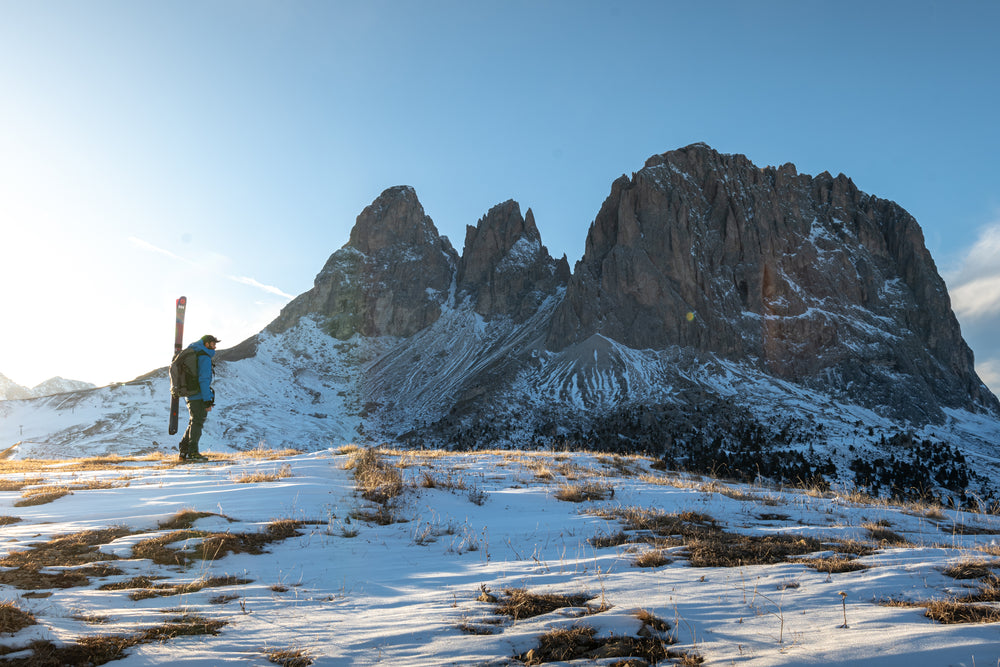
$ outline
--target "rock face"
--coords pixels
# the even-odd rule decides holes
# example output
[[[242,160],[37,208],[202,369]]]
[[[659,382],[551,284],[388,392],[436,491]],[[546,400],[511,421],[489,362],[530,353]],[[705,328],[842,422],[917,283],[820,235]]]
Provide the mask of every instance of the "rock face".
[[[523,321],[536,311],[542,301],[567,283],[569,278],[569,267],[565,256],[557,262],[552,259],[543,245],[531,210],[522,218],[518,202],[510,200],[492,208],[476,227],[467,227],[465,246],[456,275],[458,291],[470,294],[476,312],[486,317],[507,316]]]
[[[918,223],[897,204],[864,194],[846,177],[798,175],[793,165],[760,169],[741,155],[721,155],[701,143],[650,158],[641,172],[616,180],[589,232],[585,250],[546,340],[555,351],[599,333],[634,348],[662,349],[674,345],[754,364],[771,375],[846,396],[870,406],[886,406],[899,416],[918,417],[931,406],[996,406],[996,401],[974,373],[972,353],[963,340],[944,285],[927,250]]]
[[[436,321],[448,296],[458,258],[448,240],[440,236],[430,217],[426,215],[412,187],[400,186],[387,189],[359,215],[346,245],[331,256],[315,280],[313,288],[290,303],[267,329],[279,333],[307,314],[320,315],[331,336],[345,340],[356,333],[365,336],[410,336]]]
[[[266,331],[281,334],[307,315],[332,337],[395,337],[405,341],[356,377],[365,406],[401,405],[416,396],[427,397],[427,420],[471,415],[497,401],[519,401],[533,385],[546,385],[546,410],[565,404],[587,407],[663,400],[664,390],[679,381],[691,390],[690,377],[664,354],[693,367],[702,359],[717,359],[903,420],[941,422],[944,407],[1000,413],[1000,404],[974,373],[972,353],[962,338],[943,283],[926,248],[918,223],[897,204],[862,193],[845,175],[799,175],[793,165],[759,168],[742,155],[723,155],[700,143],[650,158],[639,172],[616,180],[589,231],[584,255],[571,275],[566,258],[554,260],[543,245],[530,208],[524,217],[515,200],[496,205],[467,233],[461,258],[424,212],[412,187],[388,188],[359,215],[346,245],[331,256],[310,290],[290,303]],[[656,369],[634,374],[636,354],[659,354]],[[231,361],[253,355],[253,345],[242,345],[220,357]],[[482,326],[461,314],[479,316]]]

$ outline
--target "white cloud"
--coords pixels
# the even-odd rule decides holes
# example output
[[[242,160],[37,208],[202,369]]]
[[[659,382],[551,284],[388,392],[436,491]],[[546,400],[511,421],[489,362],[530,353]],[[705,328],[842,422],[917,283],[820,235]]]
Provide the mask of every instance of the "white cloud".
[[[132,244],[144,250],[160,254],[172,259],[190,264],[194,264],[195,263],[170,251],[159,247],[146,241],[133,236],[128,237],[128,239]]]
[[[983,383],[987,385],[995,395],[1000,396],[1000,358],[992,358],[976,364],[976,371]]]
[[[1000,267],[998,267],[998,275],[975,279],[952,289],[951,293],[953,308],[959,316],[973,319],[996,314],[1000,314]]]
[[[1000,314],[1000,222],[984,229],[976,243],[970,248],[959,268],[948,276],[953,307],[958,316],[972,320],[988,316]]]
[[[289,294],[275,286],[264,284],[251,277],[231,275],[225,276],[230,280],[259,289],[265,292],[287,299],[293,299],[294,295]],[[197,263],[168,250],[155,245],[137,237],[130,236],[128,240],[134,245],[144,250],[160,254],[174,260],[193,265]],[[229,259],[221,255],[210,254],[204,267],[217,274],[221,274],[220,267],[228,263]]]
[[[294,298],[294,296],[286,293],[277,287],[264,284],[252,278],[243,276],[229,276],[230,279],[242,284],[245,284],[262,290],[269,293],[285,298],[290,299]]]

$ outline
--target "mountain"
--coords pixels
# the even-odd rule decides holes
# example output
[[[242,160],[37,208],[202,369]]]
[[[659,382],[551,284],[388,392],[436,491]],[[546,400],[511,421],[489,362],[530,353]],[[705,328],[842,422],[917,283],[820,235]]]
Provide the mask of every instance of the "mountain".
[[[56,376],[45,381],[30,389],[18,384],[0,373],[0,400],[14,400],[46,396],[55,394],[79,391],[93,388],[97,385],[86,382],[71,380]]]
[[[585,253],[571,272],[566,258],[554,259],[543,244],[532,211],[511,200],[497,205],[467,231],[461,255],[441,236],[410,186],[390,187],[359,215],[347,243],[331,255],[308,291],[291,301],[264,331],[217,356],[218,401],[208,425],[207,441],[238,450],[265,444],[313,450],[347,441],[396,442],[412,447],[580,447],[652,453],[672,465],[750,479],[757,475],[788,482],[853,483],[880,494],[942,493],[967,503],[967,491],[991,498],[1000,426],[1000,404],[980,380],[917,222],[897,204],[863,193],[844,175],[800,175],[793,165],[759,168],[742,155],[722,155],[702,143],[651,157],[640,171],[616,180],[588,232]],[[23,407],[0,404],[0,437],[20,442],[18,456],[85,450],[165,448],[166,378],[162,368],[134,382],[59,401],[41,399]],[[30,424],[19,439],[9,433],[13,421]]]

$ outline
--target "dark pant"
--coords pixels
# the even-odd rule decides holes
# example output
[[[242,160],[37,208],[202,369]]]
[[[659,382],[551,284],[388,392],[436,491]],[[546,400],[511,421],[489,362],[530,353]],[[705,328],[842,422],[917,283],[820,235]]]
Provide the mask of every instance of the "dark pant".
[[[199,443],[205,421],[207,417],[208,411],[205,401],[199,400],[188,400],[187,405],[189,413],[189,422],[186,430],[179,445],[180,455],[184,456],[199,455]]]

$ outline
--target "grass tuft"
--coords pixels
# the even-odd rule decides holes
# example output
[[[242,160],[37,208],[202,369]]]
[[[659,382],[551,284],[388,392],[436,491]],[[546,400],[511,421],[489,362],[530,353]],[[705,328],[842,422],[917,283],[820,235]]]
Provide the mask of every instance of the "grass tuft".
[[[578,484],[573,484],[567,483],[561,484],[554,494],[557,499],[569,502],[581,502],[593,500],[604,500],[614,495],[612,485],[595,482],[585,482]]]
[[[508,616],[516,620],[536,617],[564,607],[583,607],[592,597],[586,594],[574,594],[570,595],[532,592],[525,589],[504,589],[504,597],[497,601],[496,613]]]
[[[237,483],[258,483],[278,481],[292,476],[291,466],[285,463],[280,469],[270,472],[246,472],[232,480]]]
[[[269,662],[286,667],[306,667],[314,662],[313,657],[303,649],[286,648],[284,649],[268,649],[263,652]]]
[[[9,634],[13,635],[22,629],[31,625],[37,624],[37,621],[31,613],[23,611],[12,601],[4,601],[0,603],[0,634]]]

